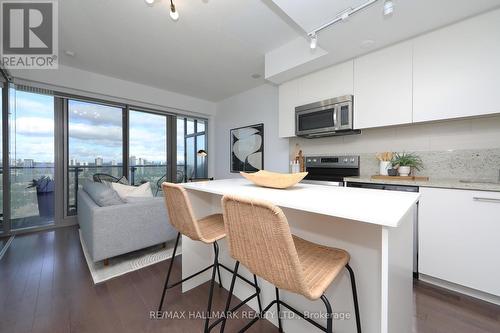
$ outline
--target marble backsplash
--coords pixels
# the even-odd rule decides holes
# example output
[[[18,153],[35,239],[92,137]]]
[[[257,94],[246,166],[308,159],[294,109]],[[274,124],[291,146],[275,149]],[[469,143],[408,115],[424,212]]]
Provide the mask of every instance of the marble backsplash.
[[[416,152],[421,158],[425,168],[415,174],[440,179],[449,179],[498,180],[500,167],[500,149],[484,149],[480,150],[457,150],[435,151],[424,151]],[[367,176],[377,174],[379,170],[379,162],[375,157],[373,153],[366,154],[360,153],[360,173]]]
[[[500,163],[500,148],[495,149],[461,150],[420,151],[414,152],[421,157],[425,168],[415,175],[427,176],[436,179],[461,179],[497,181],[499,177]],[[376,158],[374,153],[346,153],[360,156],[360,172],[361,176],[369,176],[379,174],[379,162]],[[309,154],[314,155],[314,153]]]

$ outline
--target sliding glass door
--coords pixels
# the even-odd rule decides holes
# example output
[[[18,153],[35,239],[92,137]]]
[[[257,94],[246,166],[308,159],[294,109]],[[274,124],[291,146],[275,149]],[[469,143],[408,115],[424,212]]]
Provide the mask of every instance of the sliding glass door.
[[[10,226],[12,230],[44,226],[54,223],[55,195],[54,160],[54,100],[52,96],[11,89],[9,97],[10,102],[9,133],[10,197]]]
[[[161,191],[160,184],[167,179],[168,172],[167,157],[167,122],[169,116],[133,110],[130,110],[128,115],[129,125],[129,182],[134,185],[139,185],[146,182],[150,183],[154,195],[160,195]]]
[[[124,175],[123,164],[123,108],[76,100],[67,100],[67,130],[68,144],[66,194],[66,215],[77,215],[77,192],[82,186],[85,181],[91,181],[100,175],[104,177],[110,176],[119,179]]]

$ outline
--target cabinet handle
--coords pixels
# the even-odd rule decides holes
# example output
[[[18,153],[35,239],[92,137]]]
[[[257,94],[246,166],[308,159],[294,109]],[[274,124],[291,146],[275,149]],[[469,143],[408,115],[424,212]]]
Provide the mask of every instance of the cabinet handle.
[[[478,197],[474,196],[473,199],[475,201],[489,202],[496,203],[500,203],[500,198],[494,198],[482,197]]]

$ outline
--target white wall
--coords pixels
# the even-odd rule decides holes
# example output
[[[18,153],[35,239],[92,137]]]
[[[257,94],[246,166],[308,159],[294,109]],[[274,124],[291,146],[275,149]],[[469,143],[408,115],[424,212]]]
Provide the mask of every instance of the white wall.
[[[288,139],[278,138],[278,88],[269,84],[265,84],[258,87],[228,98],[218,103],[216,107],[217,111],[215,119],[215,170],[214,177],[218,179],[239,177],[239,175],[230,173],[230,129],[260,123],[264,123],[264,169],[277,172],[288,172],[288,148],[289,144]]]

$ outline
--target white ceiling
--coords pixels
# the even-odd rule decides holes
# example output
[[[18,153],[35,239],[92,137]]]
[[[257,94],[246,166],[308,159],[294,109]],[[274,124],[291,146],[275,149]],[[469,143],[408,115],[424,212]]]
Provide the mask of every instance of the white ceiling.
[[[157,0],[154,6],[149,6],[142,0],[65,0],[59,2],[61,63],[65,65],[89,71],[213,101],[217,101],[259,85],[265,82],[264,78],[255,79],[250,76],[256,73],[264,76],[264,59],[266,55],[266,76],[272,81],[278,83],[299,75],[333,64],[488,10],[500,5],[500,0],[395,0],[396,10],[392,18],[384,19],[381,13],[383,0],[350,18],[347,22],[325,30],[319,34],[319,49],[322,53],[311,54],[305,37],[307,32],[330,20],[347,7],[355,7],[366,0],[174,0],[181,18],[175,23],[169,18],[169,0]],[[370,38],[376,42],[368,49],[360,48],[360,42]],[[267,74],[273,64],[279,64],[279,73],[270,78]],[[63,53],[67,50],[75,52],[74,58]],[[267,64],[271,54],[274,58]]]
[[[264,54],[297,36],[296,27],[279,17],[279,12],[268,5],[270,1],[248,0],[176,0],[175,3],[181,17],[176,23],[169,18],[169,0],[157,0],[154,6],[150,7],[142,0],[59,0],[61,62],[65,65],[193,96],[213,101],[217,101],[264,83]],[[64,54],[65,49],[76,53],[74,58]],[[250,76],[255,73],[260,74],[263,78],[255,79]]]
[[[395,8],[394,14],[390,17],[384,17],[382,13],[384,0],[379,0],[374,4],[350,17],[346,22],[340,23],[325,29],[318,34],[318,47],[322,52],[319,57],[316,51],[309,50],[309,58],[298,52],[308,47],[308,42],[305,38],[301,43],[294,41],[280,47],[279,52],[269,52],[266,61],[266,78],[276,83],[280,83],[300,75],[371,52],[375,50],[478,14],[500,6],[500,0],[394,0]],[[303,37],[309,32],[330,21],[339,13],[350,7],[354,8],[368,0],[312,0],[304,1],[274,0],[272,1],[304,30]],[[370,40],[374,43],[368,48],[361,46],[364,40]],[[289,64],[287,68],[282,64]]]

